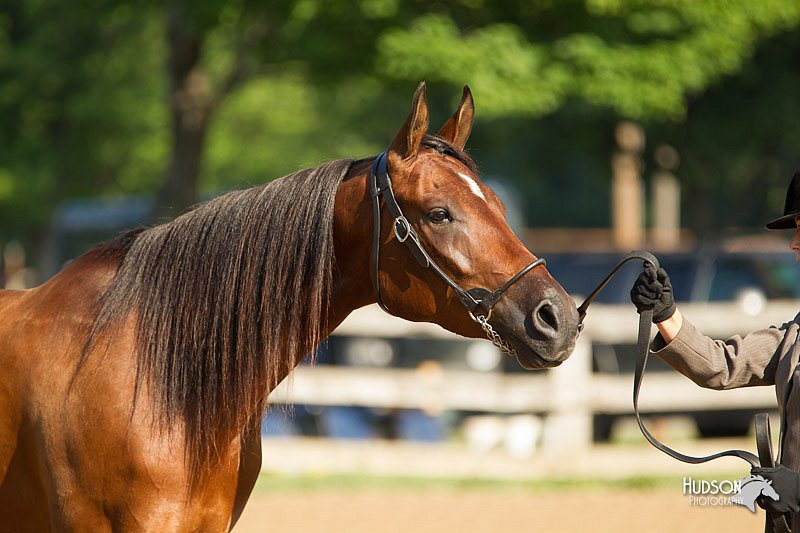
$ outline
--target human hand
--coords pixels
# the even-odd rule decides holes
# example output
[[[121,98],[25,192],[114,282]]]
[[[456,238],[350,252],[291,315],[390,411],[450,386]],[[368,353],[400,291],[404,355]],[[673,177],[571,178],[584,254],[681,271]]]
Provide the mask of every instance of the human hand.
[[[630,293],[631,300],[640,314],[645,310],[653,309],[653,322],[658,323],[668,319],[674,314],[676,309],[671,282],[664,268],[656,268],[648,262],[643,271],[637,279]]]
[[[778,495],[780,499],[775,500],[771,497],[760,496],[756,501],[762,508],[779,513],[784,513],[790,511],[796,513],[800,510],[800,473],[789,469],[780,464],[774,467],[755,467],[751,469],[751,474],[761,476],[766,480],[771,482],[772,487]]]

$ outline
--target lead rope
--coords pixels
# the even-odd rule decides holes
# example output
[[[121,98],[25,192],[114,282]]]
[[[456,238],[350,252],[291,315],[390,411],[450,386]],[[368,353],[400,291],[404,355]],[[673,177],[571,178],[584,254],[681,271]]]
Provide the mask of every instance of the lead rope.
[[[774,466],[769,418],[765,412],[755,415],[755,425],[758,456],[746,450],[728,450],[705,456],[696,457],[680,453],[657,440],[646,427],[640,415],[638,403],[641,386],[648,359],[653,309],[640,312],[638,331],[636,358],[636,366],[634,374],[633,401],[634,415],[641,432],[649,443],[662,452],[680,461],[691,464],[701,464],[722,457],[736,457],[747,462],[753,467],[763,466],[767,467]],[[583,329],[584,321],[589,306],[622,266],[629,261],[637,259],[643,260],[645,268],[648,263],[656,268],[660,267],[658,259],[651,253],[644,251],[635,251],[627,254],[578,308],[580,318],[579,331]],[[787,533],[791,531],[783,514],[767,511],[767,523],[772,526],[773,533]]]

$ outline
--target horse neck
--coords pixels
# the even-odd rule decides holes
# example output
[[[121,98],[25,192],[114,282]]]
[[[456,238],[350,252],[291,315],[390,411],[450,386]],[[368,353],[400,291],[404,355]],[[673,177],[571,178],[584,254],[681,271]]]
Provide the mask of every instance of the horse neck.
[[[326,334],[330,334],[353,310],[375,302],[370,275],[373,214],[367,184],[371,161],[354,164],[347,177],[342,181],[337,191],[334,208],[334,230],[335,270],[333,276],[329,312],[326,321]]]

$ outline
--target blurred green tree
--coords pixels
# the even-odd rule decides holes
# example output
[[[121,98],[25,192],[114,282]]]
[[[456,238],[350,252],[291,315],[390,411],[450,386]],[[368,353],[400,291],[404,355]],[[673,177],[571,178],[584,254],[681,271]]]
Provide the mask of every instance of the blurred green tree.
[[[795,95],[800,84],[800,33],[793,31],[760,42],[752,59],[744,65],[740,73],[710,87],[702,94],[690,100],[685,119],[678,122],[651,123],[648,128],[649,137],[671,143],[682,155],[682,163],[678,172],[684,188],[684,211],[686,224],[702,237],[710,239],[726,233],[741,232],[743,228],[760,229],[766,221],[782,214],[787,186],[792,175],[800,166],[800,104]]]
[[[57,203],[71,196],[101,194],[111,191],[131,191],[154,187],[158,182],[163,156],[169,151],[165,131],[166,112],[161,102],[162,78],[152,74],[161,71],[160,57],[164,48],[160,28],[131,5],[111,1],[97,0],[79,9],[64,2],[3,2],[0,12],[0,182],[0,239],[14,237],[29,241],[38,241],[46,230],[49,217]],[[139,54],[144,48],[154,53]]]
[[[800,25],[800,3],[789,0],[731,0],[727,2],[671,0],[594,0],[557,2],[491,3],[478,0],[461,0],[448,12],[421,13],[409,27],[389,29],[378,41],[378,67],[386,76],[403,79],[422,78],[459,84],[468,73],[474,91],[486,95],[482,111],[489,116],[543,116],[559,109],[572,96],[593,105],[610,108],[623,117],[645,120],[682,120],[685,116],[689,98],[726,75],[737,73],[752,56],[759,40]]]
[[[664,142],[674,145],[684,156],[679,175],[683,184],[685,220],[701,237],[712,238],[728,227],[753,227],[781,209],[785,187],[800,153],[800,132],[794,119],[797,57],[800,51],[796,30],[800,19],[800,3],[788,0],[749,1],[601,0],[553,2],[499,3],[466,0],[436,5],[432,12],[418,16],[408,27],[390,29],[378,39],[378,69],[391,79],[422,79],[457,84],[467,78],[477,96],[479,123],[474,146],[490,151],[483,156],[486,170],[518,177],[529,207],[529,224],[603,226],[609,224],[609,156],[614,149],[611,132],[620,118],[634,119],[645,125],[651,146]]]
[[[789,76],[800,46],[792,36],[800,21],[800,3],[793,1],[582,0],[521,2],[382,0],[171,1],[167,3],[96,0],[74,6],[51,0],[0,2],[0,186],[0,237],[39,238],[54,205],[69,196],[158,191],[159,215],[172,215],[196,201],[198,192],[261,182],[331,157],[368,155],[385,146],[404,117],[413,86],[422,78],[429,80],[434,125],[445,118],[463,83],[469,83],[476,95],[478,118],[471,147],[487,173],[514,177],[528,202],[529,223],[537,225],[604,225],[608,219],[608,162],[613,124],[623,117],[643,122],[652,141],[673,143],[685,156],[680,175],[692,205],[689,220],[711,230],[729,223],[722,208],[704,216],[700,198],[739,206],[765,171],[771,178],[764,204],[773,207],[780,177],[797,151],[797,126],[780,109],[793,109]],[[739,215],[741,224],[752,224],[752,214]],[[570,198],[567,209],[552,198]],[[760,125],[749,129],[742,116]]]

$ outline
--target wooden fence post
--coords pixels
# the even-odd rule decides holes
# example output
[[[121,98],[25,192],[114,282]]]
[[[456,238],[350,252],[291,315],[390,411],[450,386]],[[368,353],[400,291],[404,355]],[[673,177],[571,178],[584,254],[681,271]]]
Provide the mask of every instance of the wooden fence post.
[[[561,366],[550,371],[548,376],[552,410],[546,416],[544,427],[542,448],[546,453],[557,454],[590,448],[592,444],[593,420],[590,402],[590,392],[592,373],[592,354],[591,341],[586,335],[579,337],[573,354]]]
[[[641,153],[644,147],[645,139],[644,133],[640,126],[632,122],[624,121],[618,124],[615,132],[615,136],[619,149],[612,158],[612,226],[615,246],[625,250],[639,248],[644,241],[643,214],[643,206],[644,200],[641,173],[642,168]]]

